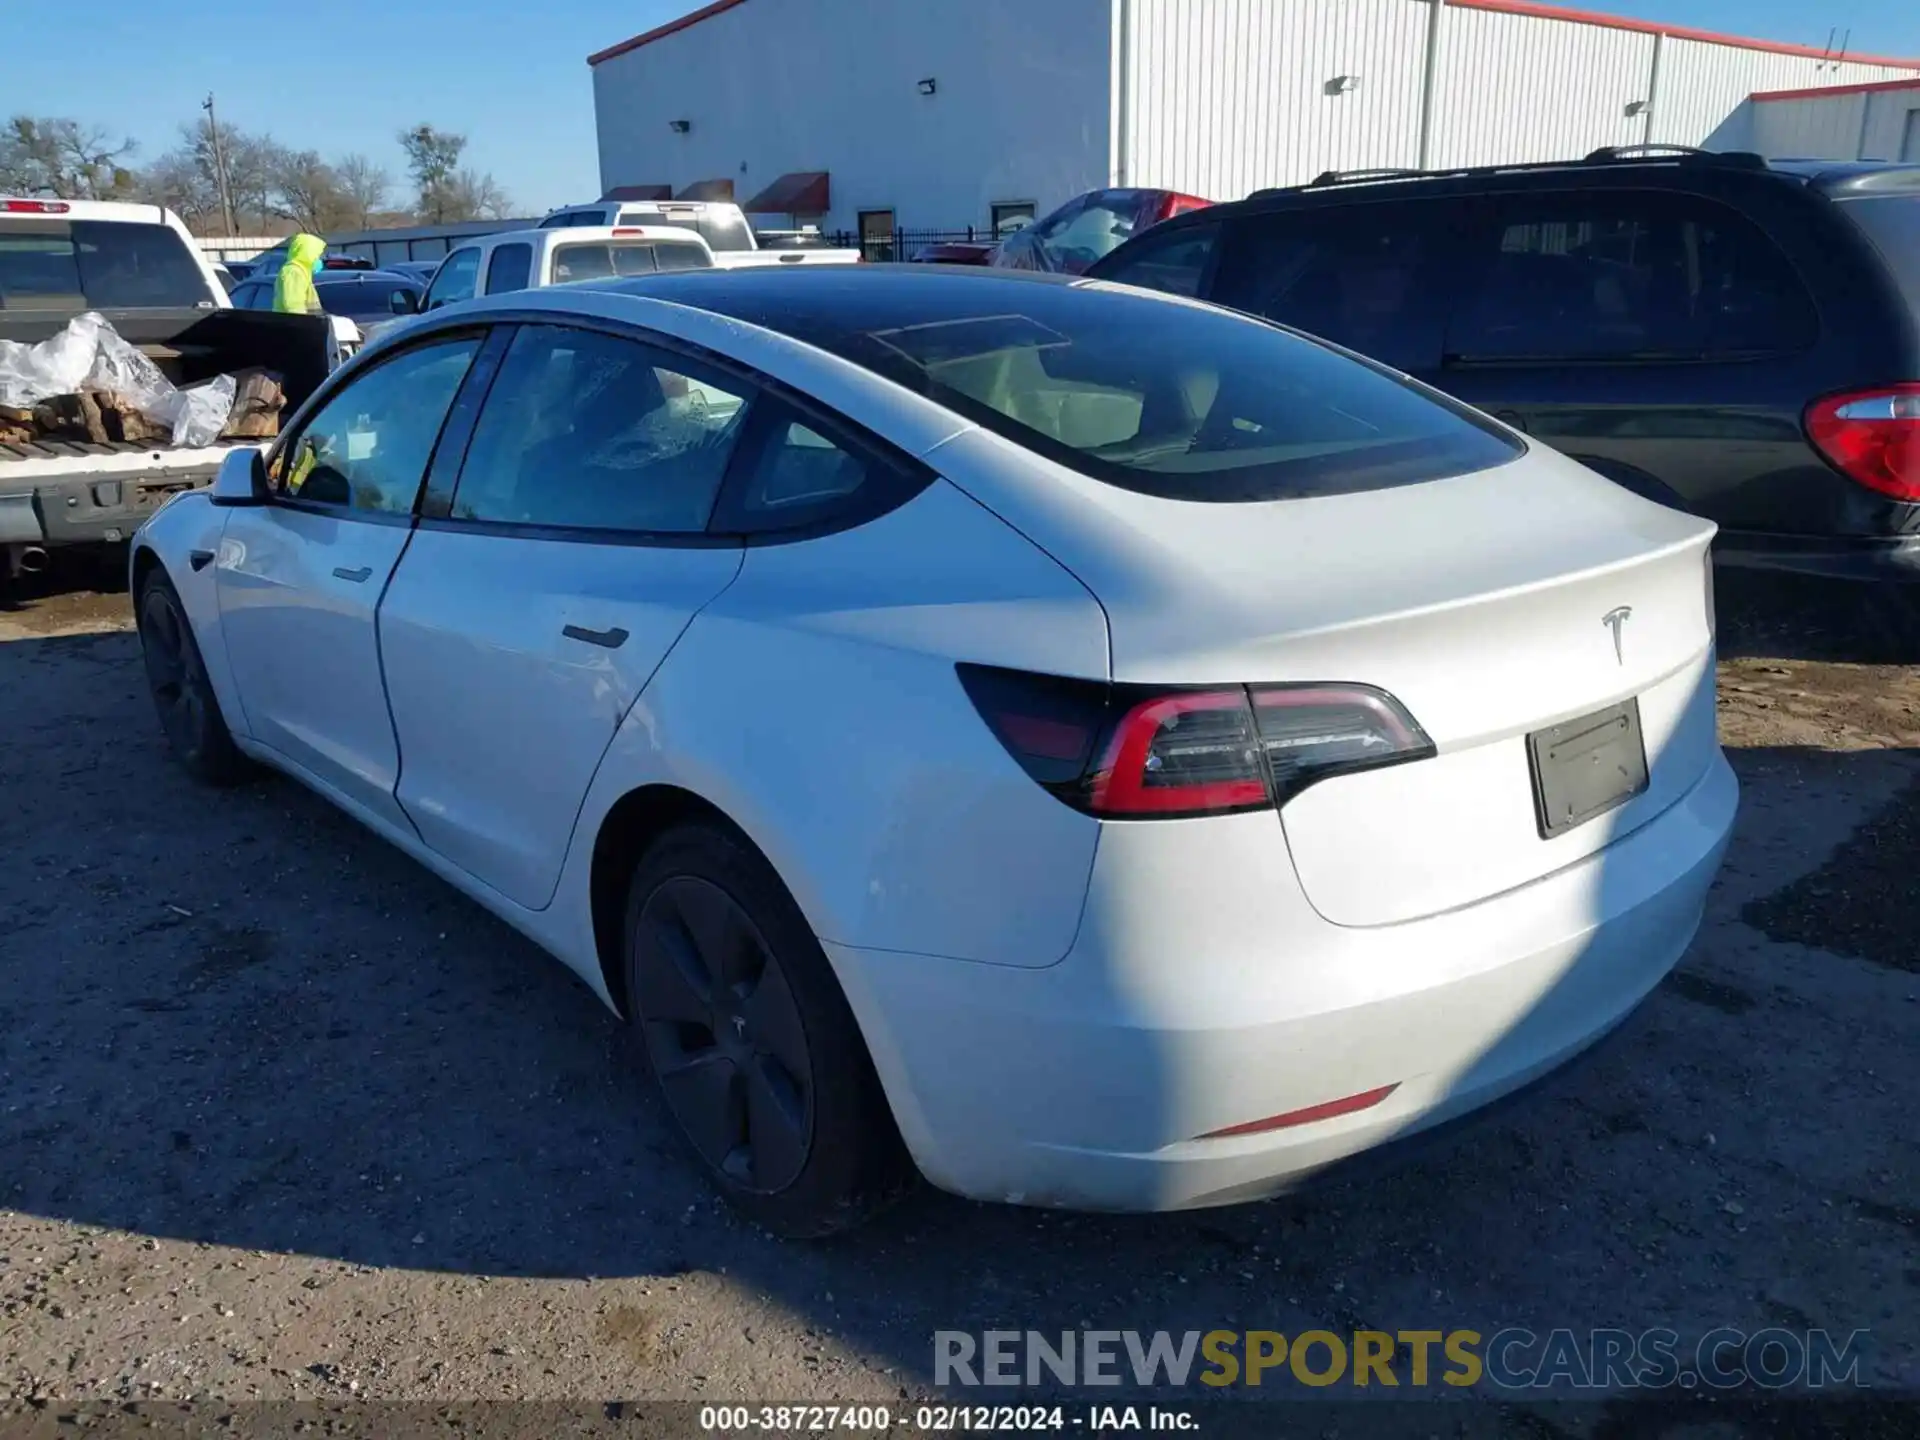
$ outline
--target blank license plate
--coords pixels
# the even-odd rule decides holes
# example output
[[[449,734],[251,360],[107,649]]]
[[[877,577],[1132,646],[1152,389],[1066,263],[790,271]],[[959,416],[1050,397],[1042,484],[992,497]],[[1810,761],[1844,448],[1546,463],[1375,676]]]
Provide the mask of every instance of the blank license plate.
[[[1543,839],[1564,833],[1620,805],[1647,789],[1650,780],[1636,698],[1528,735],[1527,740],[1539,834]]]

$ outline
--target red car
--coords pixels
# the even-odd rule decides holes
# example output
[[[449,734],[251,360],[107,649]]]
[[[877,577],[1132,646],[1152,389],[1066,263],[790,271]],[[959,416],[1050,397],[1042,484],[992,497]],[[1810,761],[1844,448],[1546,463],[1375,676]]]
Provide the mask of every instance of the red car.
[[[975,264],[1079,274],[1133,235],[1176,215],[1212,204],[1209,200],[1164,189],[1102,189],[1077,196],[1046,216],[994,244],[951,242],[924,247],[914,258],[923,263]]]

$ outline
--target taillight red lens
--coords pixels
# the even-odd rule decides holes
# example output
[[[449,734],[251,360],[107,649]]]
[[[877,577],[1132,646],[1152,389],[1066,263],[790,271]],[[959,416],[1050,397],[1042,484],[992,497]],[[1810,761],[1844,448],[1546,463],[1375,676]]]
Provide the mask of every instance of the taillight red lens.
[[[1262,807],[1273,803],[1255,735],[1254,719],[1244,688],[1175,693],[1144,700],[1130,707],[1115,726],[1090,783],[1089,809],[1102,815],[1193,815]]]
[[[9,199],[0,202],[0,211],[12,213],[56,214],[69,213],[70,207],[67,202],[61,201]]]
[[[1277,806],[1316,781],[1339,774],[1422,758],[1435,753],[1431,741],[1392,696],[1371,687],[1347,684],[1239,686],[1173,690],[1139,686],[1113,686],[964,664],[957,668],[965,690],[1003,745],[1036,781],[1069,804],[1103,818],[1166,818],[1229,813]]]
[[[1905,383],[1826,397],[1809,405],[1805,420],[1808,436],[1828,461],[1854,481],[1899,500],[1920,503],[1920,383]]]

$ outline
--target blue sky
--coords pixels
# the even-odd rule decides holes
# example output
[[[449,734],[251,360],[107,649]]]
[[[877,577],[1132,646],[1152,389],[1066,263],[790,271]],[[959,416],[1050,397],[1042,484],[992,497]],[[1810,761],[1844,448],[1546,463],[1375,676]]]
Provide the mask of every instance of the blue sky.
[[[420,120],[468,134],[470,163],[494,173],[525,214],[598,194],[588,54],[699,6],[701,0],[331,0],[261,7],[232,0],[155,0],[111,5],[114,22],[73,26],[73,0],[6,0],[9,35],[71,35],[84,50],[62,62],[0,67],[0,114],[65,115],[133,136],[147,159],[172,145],[179,123],[193,119],[206,92],[214,90],[222,119],[330,157],[359,150],[402,175],[396,131]],[[1582,8],[1821,47],[1831,25],[1851,28],[1854,51],[1920,57],[1920,0],[1862,0],[1818,8],[1799,0],[1583,0]]]

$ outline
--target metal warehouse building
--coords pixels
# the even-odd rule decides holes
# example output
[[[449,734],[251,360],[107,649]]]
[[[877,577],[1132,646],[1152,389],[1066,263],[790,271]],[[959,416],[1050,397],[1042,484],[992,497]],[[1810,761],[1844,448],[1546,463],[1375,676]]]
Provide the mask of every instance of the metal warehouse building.
[[[752,211],[880,238],[896,229],[985,227],[1106,185],[1153,185],[1225,200],[1334,169],[1453,166],[1572,157],[1606,145],[1657,142],[1741,148],[1754,142],[1755,93],[1869,87],[1920,80],[1920,62],[1832,53],[1505,0],[717,0],[691,15],[591,55],[602,189],[629,197],[734,198]]]

